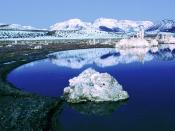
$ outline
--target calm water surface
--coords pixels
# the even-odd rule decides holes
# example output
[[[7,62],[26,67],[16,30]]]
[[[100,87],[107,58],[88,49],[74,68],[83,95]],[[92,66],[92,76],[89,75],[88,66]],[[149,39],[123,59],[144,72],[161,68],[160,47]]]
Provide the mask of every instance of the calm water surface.
[[[153,131],[175,131],[175,50],[167,46],[160,46],[162,47],[146,48],[116,49],[111,48],[74,50],[57,52],[57,53],[50,54],[48,59],[41,60],[24,65],[12,71],[8,76],[8,81],[17,87],[25,91],[45,96],[55,97],[62,96],[64,87],[68,86],[68,80],[80,74],[81,72],[90,67],[95,69],[100,72],[107,72],[116,78],[123,87],[129,93],[130,97],[128,101],[117,103],[109,103],[97,104],[91,103],[75,105],[71,105],[65,104],[62,112],[58,116],[58,125],[59,130],[67,130],[88,131],[92,130],[99,131]]]

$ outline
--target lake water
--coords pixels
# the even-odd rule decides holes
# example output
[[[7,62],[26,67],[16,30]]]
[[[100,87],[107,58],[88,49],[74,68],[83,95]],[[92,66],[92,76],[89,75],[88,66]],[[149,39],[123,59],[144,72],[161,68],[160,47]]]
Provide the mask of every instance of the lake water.
[[[98,131],[140,131],[175,131],[175,49],[170,46],[164,46],[150,48],[141,48],[119,49],[110,48],[88,49],[84,49],[65,51],[50,54],[48,59],[41,60],[20,66],[11,72],[8,76],[7,80],[17,87],[25,91],[45,96],[55,97],[62,96],[64,87],[68,86],[70,79],[79,75],[81,72],[90,67],[100,72],[106,72],[114,76],[127,92],[129,93],[130,97],[128,101],[117,103],[110,103],[96,104],[92,103],[73,105],[65,104],[62,112],[58,116],[58,126],[59,130],[85,131],[89,131],[93,130]]]

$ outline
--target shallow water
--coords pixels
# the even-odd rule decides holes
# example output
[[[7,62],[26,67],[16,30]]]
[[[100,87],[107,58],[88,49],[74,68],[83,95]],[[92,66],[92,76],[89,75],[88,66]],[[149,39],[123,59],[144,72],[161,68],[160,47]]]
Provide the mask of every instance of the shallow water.
[[[57,53],[50,54],[48,59],[38,61],[27,64],[13,70],[8,76],[8,81],[15,85],[16,87],[28,92],[35,93],[41,95],[55,97],[62,95],[64,87],[68,86],[68,80],[80,74],[84,70],[90,67],[95,69],[100,72],[107,72],[116,78],[123,87],[129,93],[130,97],[128,101],[117,103],[109,103],[97,104],[91,103],[76,105],[65,105],[63,110],[58,117],[58,123],[60,130],[88,130],[101,130],[99,131],[108,130],[117,130],[154,131],[175,131],[174,121],[175,123],[175,81],[175,50],[174,50],[168,46],[160,46],[162,47],[145,48],[115,49],[110,48],[102,49],[92,49],[74,50],[57,52]]]

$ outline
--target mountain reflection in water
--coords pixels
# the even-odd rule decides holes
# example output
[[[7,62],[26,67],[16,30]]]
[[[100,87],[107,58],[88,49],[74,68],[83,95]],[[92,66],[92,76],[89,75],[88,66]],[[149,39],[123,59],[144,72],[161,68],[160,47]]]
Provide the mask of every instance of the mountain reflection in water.
[[[121,49],[109,48],[91,49],[77,50],[63,51],[55,53],[49,55],[49,57],[52,63],[58,66],[61,66],[70,68],[75,69],[79,69],[87,65],[94,64],[99,67],[105,67],[114,66],[118,64],[126,64],[136,62],[140,62],[142,63],[153,60],[154,58],[155,57],[159,59],[165,60],[174,59],[175,50],[175,46],[171,45],[162,45],[158,47],[142,48],[131,48]]]
[[[101,48],[83,49],[63,51],[58,52],[48,55],[49,58],[42,60],[32,62],[21,66],[12,71],[8,76],[8,80],[18,88],[27,91],[37,93],[41,95],[48,96],[59,96],[63,94],[63,88],[68,86],[68,81],[72,78],[79,75],[83,71],[88,68],[94,68],[100,72],[105,72],[109,73],[115,77],[116,76],[120,76],[119,72],[115,73],[117,71],[127,70],[131,73],[130,67],[137,68],[138,64],[144,68],[149,64],[150,67],[159,63],[155,61],[170,61],[175,59],[175,50],[174,45],[160,45],[159,47],[143,48],[128,48],[124,49],[114,48]],[[122,78],[119,82],[124,80]],[[118,77],[116,78],[118,81]]]

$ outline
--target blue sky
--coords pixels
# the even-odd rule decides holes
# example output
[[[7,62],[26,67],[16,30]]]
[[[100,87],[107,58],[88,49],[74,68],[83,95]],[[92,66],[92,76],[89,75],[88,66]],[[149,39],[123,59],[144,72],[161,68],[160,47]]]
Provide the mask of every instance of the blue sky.
[[[0,0],[0,23],[16,23],[24,25],[33,25],[31,26],[46,28],[54,23],[62,21],[73,18],[79,18],[85,21],[89,21],[89,22],[93,21],[97,18],[102,17],[120,19],[143,20],[148,20],[157,21],[163,19],[175,19],[175,10],[174,6],[175,4],[175,0]]]

